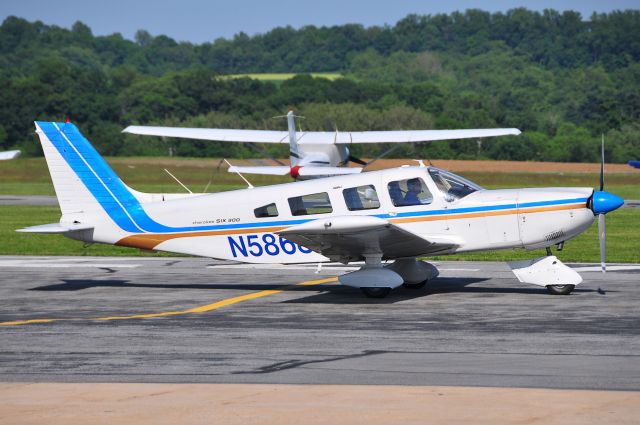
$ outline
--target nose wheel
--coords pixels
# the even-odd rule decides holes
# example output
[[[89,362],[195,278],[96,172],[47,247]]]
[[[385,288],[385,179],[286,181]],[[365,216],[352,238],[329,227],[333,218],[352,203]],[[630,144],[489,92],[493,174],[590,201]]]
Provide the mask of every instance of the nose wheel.
[[[546,288],[549,293],[553,295],[567,295],[571,293],[574,289],[576,285],[568,284],[566,285],[547,285]]]

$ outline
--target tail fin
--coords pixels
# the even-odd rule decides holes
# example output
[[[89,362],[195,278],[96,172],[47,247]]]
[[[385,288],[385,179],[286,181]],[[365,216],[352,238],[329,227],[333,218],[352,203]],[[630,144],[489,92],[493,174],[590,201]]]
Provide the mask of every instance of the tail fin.
[[[135,231],[140,229],[132,221],[128,210],[136,208],[140,204],[111,168],[91,145],[74,124],[68,123],[44,122],[35,122],[36,130],[42,146],[61,210],[63,215],[97,210],[102,209],[123,229],[129,231]]]
[[[289,136],[290,150],[290,164],[291,168],[297,166],[300,161],[300,155],[298,149],[297,137],[296,133],[295,122],[295,117],[293,111],[289,110],[287,114],[287,120]]]

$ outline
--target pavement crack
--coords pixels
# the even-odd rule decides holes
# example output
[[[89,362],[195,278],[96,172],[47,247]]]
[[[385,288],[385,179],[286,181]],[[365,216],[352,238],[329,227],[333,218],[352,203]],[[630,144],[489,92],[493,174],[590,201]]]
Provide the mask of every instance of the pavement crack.
[[[251,371],[241,371],[231,372],[235,375],[252,374],[267,374],[284,371],[285,370],[297,368],[311,364],[325,363],[329,362],[359,358],[388,353],[384,350],[366,350],[361,353],[341,356],[333,356],[328,358],[315,360],[306,360],[308,361],[294,359],[275,363],[257,368]]]

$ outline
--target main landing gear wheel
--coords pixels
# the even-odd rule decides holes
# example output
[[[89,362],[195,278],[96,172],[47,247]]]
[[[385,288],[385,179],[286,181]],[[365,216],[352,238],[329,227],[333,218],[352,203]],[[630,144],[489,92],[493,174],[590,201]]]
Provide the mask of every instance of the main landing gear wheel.
[[[403,283],[403,287],[411,289],[417,289],[422,288],[427,284],[428,280],[429,279],[425,279],[424,281],[416,283]]]
[[[361,291],[368,297],[371,298],[384,298],[390,293],[391,289],[392,288],[384,287],[360,287]]]
[[[567,285],[547,285],[546,287],[548,292],[553,295],[567,295],[571,293],[574,289],[576,285],[569,284]]]

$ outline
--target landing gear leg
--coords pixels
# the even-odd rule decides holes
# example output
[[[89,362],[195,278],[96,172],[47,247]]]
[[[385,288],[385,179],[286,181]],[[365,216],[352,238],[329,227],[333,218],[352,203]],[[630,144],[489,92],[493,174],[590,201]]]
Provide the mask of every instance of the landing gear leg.
[[[359,288],[367,297],[374,298],[383,298],[387,296],[392,289],[402,285],[403,279],[398,273],[392,270],[382,267],[382,254],[378,252],[365,253],[365,265],[359,270],[339,276],[339,281],[344,285]]]
[[[390,265],[384,267],[399,274],[404,280],[403,286],[407,288],[415,289],[424,287],[428,282],[438,276],[439,272],[435,266],[424,261],[420,261],[413,258],[409,258],[405,259],[399,259]]]

